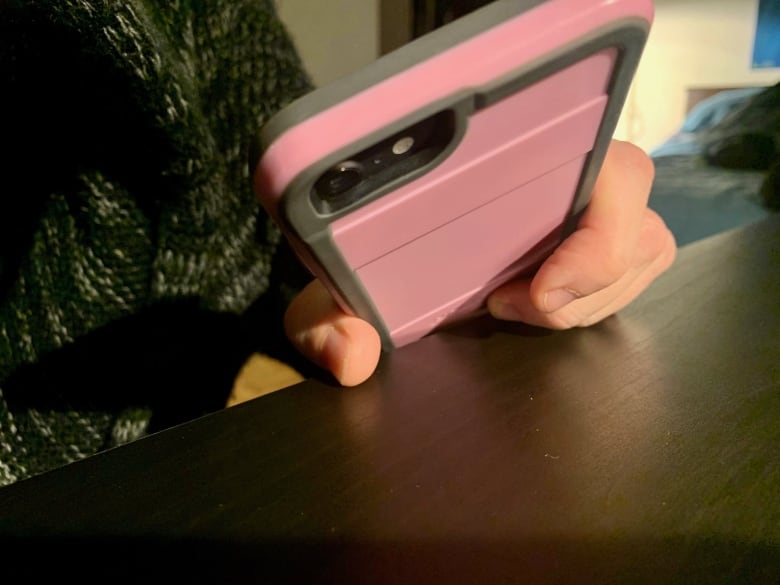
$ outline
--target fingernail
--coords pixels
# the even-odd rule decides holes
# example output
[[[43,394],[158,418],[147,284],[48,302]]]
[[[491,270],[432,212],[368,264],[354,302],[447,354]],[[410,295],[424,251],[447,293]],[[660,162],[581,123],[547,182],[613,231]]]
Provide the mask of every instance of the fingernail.
[[[544,301],[544,305],[546,312],[551,313],[556,311],[564,307],[579,297],[580,296],[573,291],[568,289],[556,289],[558,290],[551,291],[545,294]]]

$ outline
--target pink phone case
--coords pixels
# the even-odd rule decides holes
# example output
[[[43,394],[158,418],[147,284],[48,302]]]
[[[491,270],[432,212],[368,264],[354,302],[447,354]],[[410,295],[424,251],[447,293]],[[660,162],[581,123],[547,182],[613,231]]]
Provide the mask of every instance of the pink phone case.
[[[654,15],[651,0],[498,0],[397,50],[359,72],[301,98],[274,116],[260,132],[254,187],[260,202],[278,223],[305,265],[328,286],[344,309],[370,321],[380,331],[386,349],[406,345],[445,325],[482,312],[488,293],[509,279],[531,273],[573,229],[587,201],[614,129]],[[440,151],[430,148],[411,171],[378,183],[357,199],[331,205],[318,200],[318,180],[332,168],[344,179],[361,156],[379,165],[378,143],[401,152],[411,141],[404,136],[430,123]]]

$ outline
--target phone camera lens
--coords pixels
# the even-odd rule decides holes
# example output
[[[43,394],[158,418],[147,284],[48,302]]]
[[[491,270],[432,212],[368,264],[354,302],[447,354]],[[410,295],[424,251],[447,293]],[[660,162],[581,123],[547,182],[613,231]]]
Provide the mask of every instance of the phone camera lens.
[[[316,191],[324,197],[331,197],[339,195],[353,188],[363,180],[364,175],[362,166],[358,163],[354,161],[345,161],[337,165],[326,172],[319,178],[315,184]]]

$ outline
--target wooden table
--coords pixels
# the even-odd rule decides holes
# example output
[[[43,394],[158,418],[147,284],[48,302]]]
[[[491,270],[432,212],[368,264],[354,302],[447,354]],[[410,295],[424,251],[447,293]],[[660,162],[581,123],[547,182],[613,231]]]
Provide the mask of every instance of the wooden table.
[[[343,389],[313,380],[0,490],[0,580],[7,584],[24,575],[109,582],[308,583],[780,583],[780,220],[774,219],[682,248],[675,266],[623,313],[587,330],[551,332],[484,321],[430,337],[385,357],[375,377],[359,388]]]

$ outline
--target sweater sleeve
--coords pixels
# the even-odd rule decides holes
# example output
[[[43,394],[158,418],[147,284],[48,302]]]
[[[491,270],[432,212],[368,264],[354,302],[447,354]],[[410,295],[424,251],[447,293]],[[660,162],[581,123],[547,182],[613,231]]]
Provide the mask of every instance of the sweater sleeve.
[[[257,128],[274,112],[310,89],[310,81],[270,0],[246,0],[187,2],[67,0],[13,0],[0,4],[0,74],[2,163],[7,178],[0,201],[0,486],[221,407],[246,352],[282,347],[280,310],[308,276],[284,247],[280,234],[253,197],[247,161]]]

